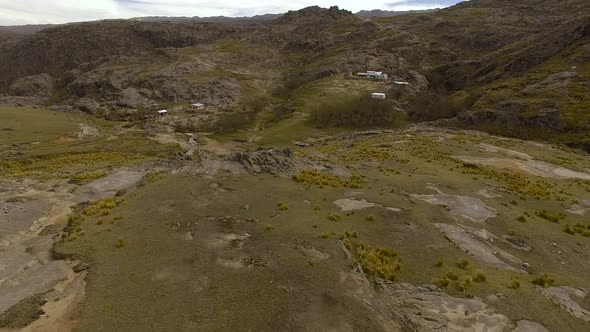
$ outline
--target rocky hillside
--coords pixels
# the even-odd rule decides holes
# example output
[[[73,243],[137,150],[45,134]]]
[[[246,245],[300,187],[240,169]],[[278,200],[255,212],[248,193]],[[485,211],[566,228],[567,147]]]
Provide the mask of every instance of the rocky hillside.
[[[374,69],[386,71],[395,78],[410,82],[413,88],[398,109],[408,111],[412,106],[412,100],[436,94],[448,98],[453,106],[452,114],[458,113],[459,124],[515,134],[514,128],[531,128],[526,132],[532,136],[537,129],[550,129],[565,143],[587,147],[586,137],[590,126],[589,106],[590,4],[582,0],[529,0],[516,2],[504,0],[472,0],[446,9],[387,17],[363,18],[335,7],[327,9],[312,7],[287,13],[271,19],[218,22],[143,20],[115,20],[57,26],[25,36],[0,31],[0,93],[10,96],[41,97],[44,103],[66,105],[85,110],[130,108],[143,109],[198,100],[221,106],[239,105],[254,95],[271,95],[278,89],[287,89],[280,97],[289,96],[289,91],[335,74]],[[274,100],[275,104],[288,103],[288,99]]]

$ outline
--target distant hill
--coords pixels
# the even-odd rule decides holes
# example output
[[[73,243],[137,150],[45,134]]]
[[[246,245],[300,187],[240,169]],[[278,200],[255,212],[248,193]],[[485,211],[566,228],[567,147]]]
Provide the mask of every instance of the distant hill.
[[[392,11],[376,9],[374,10],[365,10],[359,11],[354,15],[365,18],[370,18],[389,17],[402,15],[414,13],[426,13],[433,12],[439,9],[423,10],[400,11]]]
[[[10,26],[0,26],[0,33],[4,33],[25,34],[32,34],[56,25],[46,24],[44,25],[32,25]]]
[[[257,15],[249,17],[245,16],[241,17],[213,16],[214,17],[173,17],[159,16],[141,17],[131,18],[130,20],[140,21],[145,22],[161,22],[165,21],[170,22],[209,22],[213,23],[224,22],[242,22],[265,21],[269,21],[281,16],[283,14],[265,14],[263,15]]]

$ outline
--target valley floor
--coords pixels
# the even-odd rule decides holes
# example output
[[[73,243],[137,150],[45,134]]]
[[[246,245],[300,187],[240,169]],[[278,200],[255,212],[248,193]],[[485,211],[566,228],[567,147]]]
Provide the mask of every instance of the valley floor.
[[[465,131],[423,127],[360,132],[305,140],[270,149],[259,149],[252,143],[225,143],[208,138],[175,133],[164,126],[123,125],[39,110],[0,109],[0,115],[14,120],[38,112],[47,118],[44,125],[24,121],[2,122],[0,140],[0,329],[51,330],[222,330],[543,331],[584,331],[590,329],[590,156],[571,149]]]

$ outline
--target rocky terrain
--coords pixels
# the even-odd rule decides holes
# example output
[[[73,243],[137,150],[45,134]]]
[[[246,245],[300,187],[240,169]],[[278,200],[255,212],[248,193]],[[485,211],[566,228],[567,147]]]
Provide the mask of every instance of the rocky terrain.
[[[506,1],[477,0],[462,3],[446,9],[385,17],[362,18],[336,8],[324,9],[312,7],[269,18],[235,22],[136,20],[115,20],[54,26],[34,33],[37,29],[25,29],[16,34],[13,29],[4,29],[0,43],[0,93],[5,104],[44,104],[92,112],[124,109],[152,110],[199,101],[222,107],[243,105],[253,94],[274,97],[269,106],[286,109],[292,106],[292,90],[332,75],[374,69],[389,73],[393,78],[411,83],[412,89],[397,91],[398,110],[407,112],[434,93],[449,100],[450,112],[424,117],[430,119],[453,117],[456,124],[500,134],[539,139],[548,129],[556,142],[587,148],[588,118],[588,23],[589,4],[582,0]]]
[[[181,133],[156,119],[147,122],[107,121],[88,115],[18,107],[0,109],[3,135],[0,140],[0,245],[3,253],[0,257],[0,328],[38,331],[123,329],[127,330],[296,329],[310,330],[457,331],[585,331],[590,323],[588,284],[590,244],[590,156],[564,147],[492,136],[479,132],[428,127],[346,132],[263,149],[257,142],[238,142],[202,133]]]
[[[58,26],[0,29],[0,330],[34,331],[163,330],[512,331],[587,331],[590,327],[590,202],[589,25],[587,1],[529,0],[525,1],[471,0],[447,9],[366,18],[335,8],[312,7],[260,19],[213,20],[156,18],[78,23]],[[354,73],[374,69],[389,73],[387,81],[357,78]],[[386,100],[370,100],[370,92],[385,92]],[[167,109],[165,117],[155,111]]]

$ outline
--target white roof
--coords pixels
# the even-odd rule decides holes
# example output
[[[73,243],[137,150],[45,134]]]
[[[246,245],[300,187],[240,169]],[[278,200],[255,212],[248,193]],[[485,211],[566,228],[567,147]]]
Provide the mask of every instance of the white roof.
[[[371,93],[371,95],[376,96],[385,96],[385,93]]]
[[[409,82],[399,81],[394,81],[395,84],[402,85],[407,85],[411,84]]]
[[[166,113],[169,111],[165,110],[160,110],[156,112],[160,113]]]
[[[202,103],[194,103],[192,104],[191,105],[191,106],[195,106],[199,107],[200,106],[204,106],[204,104]]]

